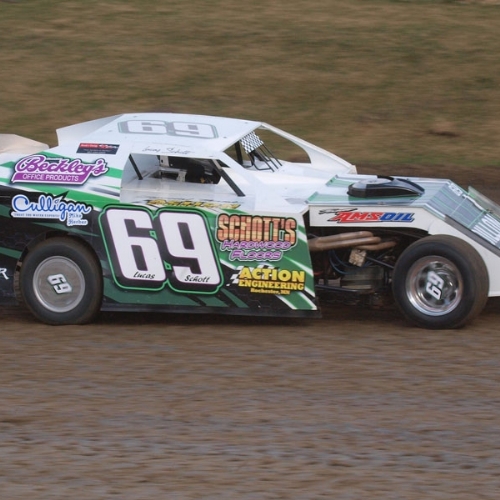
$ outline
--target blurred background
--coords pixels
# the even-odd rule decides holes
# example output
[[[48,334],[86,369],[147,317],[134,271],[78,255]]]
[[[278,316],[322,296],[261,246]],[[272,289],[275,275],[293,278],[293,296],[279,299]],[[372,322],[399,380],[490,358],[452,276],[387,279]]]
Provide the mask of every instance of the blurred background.
[[[58,329],[38,323],[23,310],[2,310],[0,350],[2,409],[0,413],[0,500],[89,500],[104,499],[231,500],[296,499],[455,500],[498,499],[500,488],[499,309],[496,297],[474,323],[461,330],[434,332],[411,327],[394,311],[325,306],[324,319],[312,322],[176,315],[105,315],[94,325]],[[252,0],[0,0],[0,133],[14,133],[56,146],[55,128],[124,112],[166,111],[220,115],[266,121],[336,153],[367,171],[392,173],[421,172],[487,186],[500,195],[500,0]]]
[[[0,133],[15,133],[56,146],[55,128],[122,112],[165,111],[219,115],[260,120],[273,124],[332,151],[358,165],[444,164],[466,169],[497,165],[500,158],[500,36],[500,1],[403,0],[255,0],[251,2],[219,0],[0,0]]]

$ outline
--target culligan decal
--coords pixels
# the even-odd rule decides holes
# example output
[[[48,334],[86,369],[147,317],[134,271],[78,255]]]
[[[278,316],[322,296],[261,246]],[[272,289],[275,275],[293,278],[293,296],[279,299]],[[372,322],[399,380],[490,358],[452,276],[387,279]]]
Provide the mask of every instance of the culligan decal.
[[[82,217],[91,212],[91,207],[86,204],[63,200],[63,196],[40,195],[37,201],[30,201],[27,196],[20,194],[13,197],[11,216],[15,218],[42,219],[55,219],[62,222],[66,222],[67,226],[84,226],[88,225],[88,220]]]
[[[37,154],[26,157],[17,162],[14,167],[15,172],[11,180],[12,184],[20,182],[27,183],[64,184],[78,185],[82,185],[88,180],[90,176],[98,177],[106,173],[108,169],[105,159],[98,159],[93,163],[85,163],[78,159],[72,159],[60,157],[52,158],[42,154]]]

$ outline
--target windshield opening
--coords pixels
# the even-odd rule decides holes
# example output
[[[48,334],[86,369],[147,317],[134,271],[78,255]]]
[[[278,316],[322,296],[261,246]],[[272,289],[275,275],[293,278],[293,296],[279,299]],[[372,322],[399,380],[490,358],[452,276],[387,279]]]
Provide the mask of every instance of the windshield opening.
[[[282,164],[278,158],[274,155],[270,149],[255,132],[251,132],[226,151],[227,154],[245,168],[263,171],[267,170],[272,171],[277,171]]]
[[[282,167],[284,163],[293,163],[310,164],[310,158],[304,149],[291,141],[267,129],[261,128],[258,136],[255,131],[247,135],[224,152],[245,168],[250,170],[276,172]]]

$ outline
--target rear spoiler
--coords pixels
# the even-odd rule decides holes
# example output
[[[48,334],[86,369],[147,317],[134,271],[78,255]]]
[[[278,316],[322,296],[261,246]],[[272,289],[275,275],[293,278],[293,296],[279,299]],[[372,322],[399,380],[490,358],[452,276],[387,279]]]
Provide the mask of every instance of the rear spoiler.
[[[20,136],[13,134],[0,134],[0,153],[8,153],[31,154],[37,153],[49,149],[49,145]]]

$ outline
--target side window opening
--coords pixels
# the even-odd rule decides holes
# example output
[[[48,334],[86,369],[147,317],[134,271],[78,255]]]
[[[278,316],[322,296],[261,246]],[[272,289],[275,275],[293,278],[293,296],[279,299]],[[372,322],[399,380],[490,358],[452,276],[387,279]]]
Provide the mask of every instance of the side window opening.
[[[165,156],[159,156],[159,168],[155,176],[175,180],[181,182],[185,182],[205,184],[217,184],[220,180],[221,176],[213,161],[205,159]]]
[[[123,170],[122,183],[123,186],[132,181],[144,179],[151,176],[158,168],[158,161],[157,157],[153,155],[135,154],[130,154]]]
[[[122,179],[122,189],[131,191],[138,190],[149,190],[154,191],[161,190],[163,182],[172,183],[180,183],[179,187],[183,184],[218,185],[222,177],[226,181],[220,185],[226,184],[239,196],[245,196],[244,192],[235,183],[228,173],[229,167],[219,160],[196,158],[139,154],[130,154],[124,168]]]

